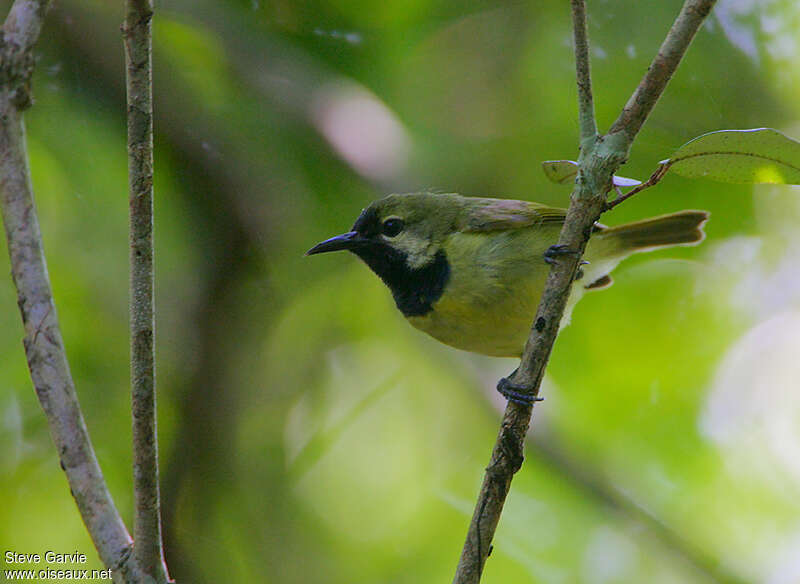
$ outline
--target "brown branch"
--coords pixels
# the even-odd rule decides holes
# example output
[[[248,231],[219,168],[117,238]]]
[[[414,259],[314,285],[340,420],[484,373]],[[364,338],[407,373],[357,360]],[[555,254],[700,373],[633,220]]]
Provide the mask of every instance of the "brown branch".
[[[661,164],[651,175],[648,180],[638,185],[624,194],[618,187],[616,188],[618,195],[613,201],[605,203],[604,212],[612,209],[626,200],[644,190],[658,184],[668,171],[672,163],[668,161]]]
[[[130,312],[131,346],[131,385],[133,428],[133,465],[135,513],[134,522],[134,556],[141,569],[157,583],[169,582],[163,551],[161,528],[156,413],[155,363],[154,338],[155,334],[153,248],[153,131],[152,108],[152,39],[151,22],[153,14],[152,0],[126,0],[126,17],[122,29],[125,44],[127,92],[130,232]]]
[[[585,0],[571,0],[573,23],[573,30],[574,48],[576,59],[576,72],[578,96],[578,103],[580,126],[580,137],[581,141],[597,137],[597,127],[595,117],[591,83],[588,33],[586,19]]]
[[[125,581],[136,581],[140,575],[134,563],[130,561],[131,539],[114,504],[97,461],[80,408],[67,360],[47,271],[38,219],[34,202],[22,113],[31,103],[29,85],[34,63],[31,51],[38,37],[49,2],[45,0],[16,0],[3,26],[0,59],[0,195],[11,266],[25,332],[23,343],[32,380],[72,493],[84,522],[103,563]]]
[[[607,135],[599,137],[592,134],[594,116],[591,110],[591,87],[589,78],[588,43],[585,32],[585,0],[572,0],[572,7],[575,29],[576,61],[581,127],[581,150],[576,184],[558,244],[576,252],[565,256],[551,268],[518,370],[510,378],[515,385],[528,388],[532,399],[537,397],[579,262],[590,236],[593,225],[605,208],[607,192],[612,188],[612,175],[625,160],[633,140],[663,91],[700,25],[711,9],[716,0],[687,0],[663,44],[661,50],[617,121]],[[508,401],[499,434],[483,481],[453,584],[478,584],[513,476],[522,465],[524,440],[530,424],[533,406]]]
[[[631,143],[660,97],[692,41],[697,31],[715,4],[716,0],[687,0],[681,10],[642,80],[626,104],[620,115],[609,130],[609,135],[624,131]]]

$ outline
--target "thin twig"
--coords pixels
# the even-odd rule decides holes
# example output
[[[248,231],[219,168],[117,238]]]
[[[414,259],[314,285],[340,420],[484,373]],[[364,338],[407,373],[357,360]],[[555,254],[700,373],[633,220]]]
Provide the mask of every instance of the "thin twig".
[[[131,539],[114,504],[97,461],[82,414],[67,360],[49,281],[33,194],[22,113],[31,103],[29,85],[34,62],[31,51],[38,38],[49,1],[16,0],[3,26],[0,68],[0,187],[2,209],[12,272],[25,331],[24,346],[32,380],[71,490],[82,518],[103,563],[124,581],[136,581],[141,577],[134,563],[130,561]]]
[[[597,135],[597,127],[595,117],[591,83],[588,31],[587,29],[585,0],[571,0],[573,23],[574,48],[576,59],[576,70],[581,142],[588,139],[594,139]]]
[[[640,83],[629,99],[618,118],[611,127],[608,133],[613,134],[624,130],[630,143],[639,131],[664,90],[699,28],[712,9],[717,0],[687,0],[668,33],[658,52]]]
[[[133,463],[135,512],[134,523],[134,556],[141,569],[158,583],[169,582],[163,551],[161,528],[156,416],[154,290],[153,251],[153,133],[152,110],[152,43],[151,22],[153,14],[152,0],[126,0],[126,17],[122,28],[125,46],[127,81],[130,231],[130,270],[131,383],[133,427]]]
[[[650,176],[648,180],[636,186],[626,193],[623,194],[621,190],[617,188],[618,195],[613,201],[605,203],[604,211],[610,210],[636,194],[659,183],[671,166],[671,162],[667,162],[661,164],[654,173]]]
[[[485,563],[513,476],[520,469],[523,459],[523,448],[534,406],[508,401],[500,430],[484,478],[454,579],[454,584],[477,584],[480,580]],[[578,260],[576,256],[573,261],[558,261],[551,271],[534,321],[535,325],[526,345],[520,367],[513,381],[529,386],[533,397],[538,396],[539,387],[567,300],[569,285],[573,281]],[[573,0],[571,5],[575,27],[576,69],[579,99],[579,118],[581,122],[581,159],[592,152],[596,134],[588,59],[589,52],[585,26],[585,0]],[[596,199],[593,205],[571,205],[558,242],[582,253],[588,239],[573,231],[584,224],[592,225],[601,212],[603,199]],[[575,188],[584,188],[587,184],[579,170]],[[591,199],[580,197],[581,201],[592,203]]]
[[[585,38],[585,5],[583,0],[572,0],[572,9],[576,32],[576,64],[581,126],[581,150],[576,184],[558,244],[575,251],[575,255],[566,255],[551,268],[519,367],[512,377],[513,383],[530,388],[531,397],[537,397],[547,362],[555,340],[577,267],[592,231],[592,227],[604,209],[606,194],[612,187],[612,175],[625,160],[633,140],[664,89],[705,16],[710,12],[715,0],[687,0],[654,62],[609,133],[601,138],[592,137],[593,118],[588,59],[588,42]],[[513,476],[522,464],[524,440],[529,427],[533,406],[508,401],[500,431],[487,468],[454,579],[454,584],[478,584]]]

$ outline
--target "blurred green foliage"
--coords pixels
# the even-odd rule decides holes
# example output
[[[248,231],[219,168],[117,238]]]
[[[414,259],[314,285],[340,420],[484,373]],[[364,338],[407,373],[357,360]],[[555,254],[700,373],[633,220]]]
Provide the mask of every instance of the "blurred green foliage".
[[[576,156],[577,119],[569,13],[565,2],[414,2],[166,0],[157,4],[155,27],[158,365],[160,446],[168,563],[178,582],[442,582],[451,579],[500,416],[494,384],[515,362],[475,357],[442,346],[406,326],[381,283],[350,255],[303,259],[307,247],[348,227],[364,205],[386,192],[436,188],[465,194],[528,199],[566,207],[569,188],[548,182],[539,162]],[[728,185],[671,176],[603,218],[612,224],[691,207],[711,210],[707,241],[697,248],[662,251],[630,259],[617,270],[613,288],[586,296],[556,343],[524,466],[515,481],[484,576],[484,582],[796,582],[800,577],[800,275],[800,198],[792,187]],[[32,170],[48,261],[73,374],[96,449],[117,504],[130,525],[130,427],[127,381],[127,205],[121,3],[62,0],[48,14],[34,86],[36,103],[26,116]],[[643,179],[680,144],[709,130],[769,126],[799,138],[798,6],[790,1],[742,3],[721,0],[643,131],[621,175]],[[0,545],[17,552],[84,551],[100,567],[71,498],[27,374],[11,278],[0,282]],[[600,128],[610,125],[648,64],[681,2],[589,2],[595,93]]]

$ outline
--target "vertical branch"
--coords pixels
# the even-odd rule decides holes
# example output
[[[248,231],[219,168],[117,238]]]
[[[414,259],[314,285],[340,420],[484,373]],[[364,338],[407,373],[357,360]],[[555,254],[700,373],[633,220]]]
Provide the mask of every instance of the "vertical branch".
[[[153,235],[153,133],[152,110],[152,54],[151,21],[153,14],[152,0],[126,0],[126,18],[122,28],[125,44],[127,93],[130,227],[130,302],[132,415],[133,419],[133,462],[135,514],[134,521],[134,558],[143,571],[158,582],[168,582],[168,576],[163,554],[161,529],[156,416],[155,361],[154,339],[155,331],[154,306]]]
[[[658,55],[608,135],[597,136],[593,109],[584,0],[572,0],[581,139],[578,175],[558,244],[575,252],[561,258],[550,271],[520,364],[511,381],[519,387],[528,389],[532,399],[537,397],[579,262],[591,234],[592,227],[604,210],[606,195],[611,186],[611,176],[625,160],[633,140],[663,91],[702,22],[717,0],[687,0],[667,36]],[[524,443],[531,419],[533,406],[508,401],[500,430],[486,471],[454,579],[454,584],[478,584],[513,477],[522,465]]]
[[[72,493],[84,523],[104,564],[125,581],[136,581],[140,576],[134,563],[130,561],[131,539],[114,504],[97,461],[82,414],[67,360],[46,266],[28,163],[23,111],[31,104],[30,81],[34,64],[32,49],[37,40],[49,2],[45,0],[15,0],[0,34],[0,198],[13,278],[25,332],[23,343],[32,380]]]
[[[591,82],[588,33],[587,29],[585,0],[571,0],[573,27],[574,48],[576,61],[576,71],[581,143],[585,140],[595,138],[597,134]]]
[[[484,478],[454,579],[454,584],[475,584],[479,582],[510,487],[514,475],[522,465],[524,441],[531,421],[533,405],[508,401],[500,430]],[[515,381],[530,387],[532,396],[537,398],[539,389],[578,264],[578,256],[571,260],[559,261],[551,270],[523,356]],[[571,0],[573,18],[581,143],[581,161],[594,146],[597,134],[592,95],[589,59],[589,51],[584,0]],[[584,226],[593,224],[602,211],[603,199],[590,200],[587,196],[588,182],[580,179],[572,198],[589,203],[582,205],[571,205],[558,242],[582,253],[588,240]]]

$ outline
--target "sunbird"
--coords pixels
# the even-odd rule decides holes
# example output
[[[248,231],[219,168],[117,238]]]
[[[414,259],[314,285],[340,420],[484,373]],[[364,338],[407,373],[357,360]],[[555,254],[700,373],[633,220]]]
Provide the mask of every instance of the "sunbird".
[[[457,194],[413,193],[389,195],[365,207],[350,231],[323,241],[307,251],[306,256],[345,249],[360,257],[391,291],[397,307],[412,326],[455,348],[491,356],[521,357],[551,264],[565,250],[555,247],[567,210],[528,201],[461,196]],[[596,223],[571,292],[562,325],[568,322],[571,310],[586,290],[604,289],[612,284],[610,272],[624,259],[634,253],[681,245],[696,245],[704,239],[703,225],[710,215],[704,211],[686,210],[613,227]]]

